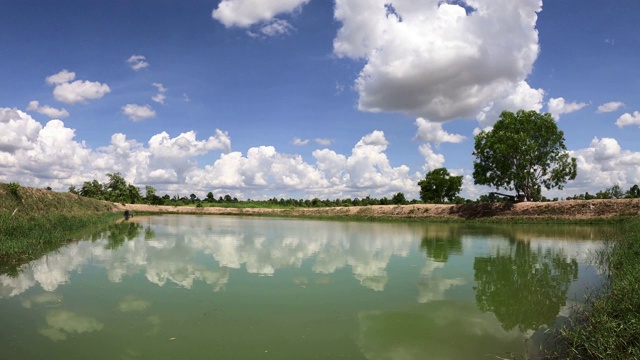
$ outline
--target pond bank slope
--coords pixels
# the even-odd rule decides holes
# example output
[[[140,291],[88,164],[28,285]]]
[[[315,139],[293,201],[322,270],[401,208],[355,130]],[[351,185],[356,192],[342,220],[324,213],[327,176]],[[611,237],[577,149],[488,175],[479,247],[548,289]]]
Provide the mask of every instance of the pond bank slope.
[[[117,210],[123,212],[127,210],[135,212],[154,213],[181,213],[204,214],[245,215],[268,215],[292,217],[369,218],[416,219],[451,220],[476,219],[492,219],[508,221],[513,219],[532,220],[558,220],[562,221],[600,219],[609,219],[619,217],[633,217],[640,216],[640,199],[617,199],[615,200],[576,200],[540,203],[528,202],[520,203],[466,204],[460,205],[438,204],[390,205],[380,205],[356,207],[306,208],[278,209],[252,208],[202,207],[184,206],[180,207],[137,204],[113,204]]]
[[[39,257],[69,242],[80,238],[84,235],[114,221],[119,216],[115,212],[115,207],[110,203],[93,199],[84,198],[68,193],[61,193],[45,190],[22,187],[17,184],[0,184],[0,273],[15,272],[19,265]]]

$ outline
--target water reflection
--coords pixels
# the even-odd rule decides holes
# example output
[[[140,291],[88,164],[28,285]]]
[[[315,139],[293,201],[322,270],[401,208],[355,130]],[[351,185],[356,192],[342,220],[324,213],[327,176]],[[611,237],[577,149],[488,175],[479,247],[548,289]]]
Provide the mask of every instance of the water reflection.
[[[581,281],[589,281],[590,271],[584,266],[588,249],[599,247],[599,242],[566,240],[594,237],[592,228],[561,229],[564,239],[548,229],[538,234],[535,228],[404,223],[392,224],[170,215],[135,219],[103,230],[86,241],[75,242],[22,267],[18,277],[0,276],[0,310],[3,314],[0,333],[60,351],[62,342],[69,352],[86,350],[75,357],[91,358],[91,346],[103,348],[106,341],[117,345],[103,358],[174,358],[209,359],[213,350],[223,358],[350,358],[389,359],[451,358],[456,359],[486,358],[485,354],[522,358],[524,338],[541,324],[551,324]],[[0,358],[27,358],[20,344],[0,348]]]
[[[39,329],[39,333],[49,338],[54,341],[66,340],[69,335],[93,332],[101,330],[105,326],[100,322],[92,317],[82,315],[66,310],[61,310],[57,309],[55,310],[48,311],[45,318],[47,325],[46,327]]]
[[[450,255],[461,255],[463,251],[462,242],[461,227],[450,227],[448,232],[445,234],[437,234],[440,236],[436,236],[429,234],[421,239],[420,248],[426,253],[427,257],[437,262],[444,262],[446,263]]]
[[[576,258],[569,258],[562,249],[551,249],[533,245],[529,242],[511,240],[506,248],[499,247],[494,256],[476,257],[473,264],[477,306],[483,311],[493,312],[507,331],[516,327],[521,331],[534,330],[544,324],[553,324],[561,308],[565,306],[570,283],[578,279],[578,264]]]
[[[553,299],[564,297],[569,282],[577,276],[576,259],[564,266],[566,255],[558,250],[531,249],[532,233],[521,227],[517,229],[483,226],[469,227],[435,224],[416,226],[412,224],[375,224],[278,220],[259,220],[197,217],[193,216],[165,216],[148,218],[136,218],[136,222],[114,224],[91,237],[92,242],[76,242],[22,267],[20,275],[16,277],[0,276],[0,297],[15,296],[37,284],[47,291],[54,291],[58,286],[69,282],[70,274],[91,264],[106,269],[109,280],[118,284],[124,277],[143,272],[148,281],[161,286],[170,283],[190,289],[196,280],[210,284],[214,292],[222,290],[228,285],[231,270],[243,268],[250,274],[273,276],[278,269],[299,268],[309,258],[314,273],[330,274],[347,267],[361,285],[372,290],[383,291],[389,282],[387,267],[392,257],[407,257],[415,248],[417,239],[427,258],[418,281],[418,298],[421,303],[442,299],[447,289],[469,283],[464,276],[442,277],[437,274],[453,256],[461,256],[479,246],[474,239],[485,236],[484,244],[493,254],[477,257],[474,266],[478,303],[482,310],[508,314],[509,304],[497,306],[496,301],[503,298],[521,299],[537,294],[541,302],[553,293]],[[570,233],[576,236],[592,236],[593,229],[575,229]],[[550,286],[549,295],[534,291],[536,286]],[[505,233],[512,242],[504,249],[505,237],[496,234]],[[528,328],[535,324],[518,320],[514,322]],[[543,246],[550,247],[543,238],[535,241]],[[208,255],[215,263],[203,259],[200,254]],[[513,239],[528,239],[528,244]],[[557,310],[559,300],[551,308]],[[573,252],[585,253],[582,248]]]
[[[460,359],[513,358],[508,354],[521,353],[525,337],[521,332],[504,332],[494,315],[487,313],[479,313],[473,304],[468,302],[435,301],[425,305],[413,306],[403,310],[361,312],[358,317],[360,330],[359,341],[362,352],[367,359]]]

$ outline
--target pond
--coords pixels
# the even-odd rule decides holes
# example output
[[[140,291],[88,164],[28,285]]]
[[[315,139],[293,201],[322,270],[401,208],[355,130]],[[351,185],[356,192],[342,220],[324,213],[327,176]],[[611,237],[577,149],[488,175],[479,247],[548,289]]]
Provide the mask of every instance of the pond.
[[[18,276],[0,275],[0,359],[460,359],[525,358],[545,325],[550,327],[567,315],[571,306],[601,282],[598,269],[588,263],[590,254],[601,245],[600,229],[581,226],[506,226],[418,223],[373,223],[214,216],[167,215],[135,218],[112,226],[89,239],[72,243],[22,267]]]

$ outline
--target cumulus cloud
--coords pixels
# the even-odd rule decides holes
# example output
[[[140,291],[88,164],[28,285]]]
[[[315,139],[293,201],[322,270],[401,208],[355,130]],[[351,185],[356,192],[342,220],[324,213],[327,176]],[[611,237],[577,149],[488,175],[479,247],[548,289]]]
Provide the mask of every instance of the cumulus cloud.
[[[622,149],[619,143],[614,138],[601,138],[595,137],[587,148],[573,151],[569,154],[577,159],[578,171],[577,177],[574,181],[567,184],[564,193],[578,194],[586,191],[593,192],[618,184],[624,189],[628,189],[634,184],[640,183],[640,152]]]
[[[336,56],[362,60],[366,62],[355,83],[355,87],[359,94],[358,109],[366,111],[386,111],[399,112],[436,121],[443,121],[455,118],[476,116],[496,102],[517,102],[520,108],[530,109],[539,106],[541,90],[532,89],[525,81],[539,53],[538,36],[535,26],[542,3],[538,0],[526,0],[522,1],[500,0],[486,2],[466,1],[467,5],[474,8],[470,13],[461,5],[436,0],[419,2],[408,0],[394,1],[391,6],[387,0],[336,0],[334,17],[342,25],[333,43]],[[517,92],[519,98],[507,100]]]
[[[156,113],[150,105],[127,104],[122,107],[122,111],[124,115],[125,115],[131,120],[135,122],[142,121],[156,116]]]
[[[422,168],[425,173],[433,170],[439,168],[443,167],[444,163],[445,163],[445,159],[444,155],[435,153],[432,148],[430,144],[422,144],[419,148],[420,153],[421,153],[425,160],[425,163]]]
[[[312,154],[316,161],[315,165],[307,163],[298,155],[278,153],[273,146],[263,146],[250,148],[245,156],[239,152],[224,154],[212,165],[208,165],[203,169],[195,169],[187,179],[188,184],[204,189],[214,187],[230,190],[251,191],[255,189],[264,191],[301,191],[320,198],[329,198],[350,196],[355,197],[370,195],[385,196],[397,192],[415,193],[417,188],[416,180],[409,172],[409,168],[403,165],[396,167],[391,166],[385,153],[388,143],[382,131],[375,131],[362,137],[354,147],[350,156],[346,156],[327,149],[316,150]]]
[[[442,128],[442,124],[440,123],[431,122],[427,120],[422,118],[418,118],[415,123],[418,128],[418,130],[416,134],[416,138],[426,142],[430,142],[438,145],[444,142],[453,143],[459,143],[465,140],[467,137],[457,134],[451,134],[447,132]]]
[[[40,106],[39,102],[35,100],[28,103],[27,111],[35,111],[41,114],[43,114],[53,119],[53,118],[60,119],[65,118],[69,116],[69,112],[64,108],[60,109],[54,108],[48,105],[44,105]]]
[[[26,113],[16,109],[0,108],[0,182],[11,182],[18,178],[23,185],[39,187],[50,186],[57,190],[65,190],[71,185],[79,186],[85,181],[97,180],[103,182],[107,173],[120,172],[127,181],[138,186],[153,185],[161,192],[172,192],[187,188],[200,196],[213,189],[240,197],[247,192],[252,198],[285,194],[294,197],[316,197],[323,198],[375,196],[381,197],[403,192],[409,197],[418,193],[417,181],[420,176],[413,172],[405,165],[393,166],[385,153],[390,145],[382,131],[374,131],[362,137],[354,146],[350,154],[340,154],[326,148],[313,151],[312,162],[307,162],[300,155],[280,153],[272,146],[251,147],[245,154],[231,151],[231,139],[226,132],[217,129],[212,136],[198,139],[194,130],[173,137],[164,132],[152,136],[145,144],[120,133],[113,134],[109,145],[95,149],[88,148],[84,143],[75,139],[75,130],[67,127],[61,120],[52,120],[42,125]],[[197,159],[214,151],[221,151],[220,156],[206,165],[199,165]],[[432,154],[428,163],[437,167],[445,161],[442,155]]]
[[[47,77],[46,82],[51,85],[55,85],[53,92],[54,98],[59,101],[70,104],[74,104],[80,102],[85,102],[89,99],[99,99],[111,91],[108,85],[98,82],[94,82],[82,80],[74,80],[76,75],[74,72],[70,72],[66,70],[63,70],[58,73]]]
[[[127,62],[131,68],[135,71],[137,71],[145,68],[149,66],[149,64],[146,60],[146,57],[142,55],[132,55],[127,61]]]
[[[157,94],[152,97],[152,100],[161,104],[164,104],[166,97],[164,94],[167,90],[161,83],[153,83],[152,86],[156,87],[158,92]]]
[[[597,111],[597,113],[607,113],[616,111],[622,107],[624,107],[624,103],[620,102],[609,102],[598,106]]]
[[[65,178],[73,176],[74,172],[88,160],[89,150],[82,144],[71,141],[75,134],[74,130],[65,127],[61,120],[51,120],[43,126],[21,110],[0,109],[0,168],[4,168],[0,177],[0,181],[6,181],[20,174],[27,173],[39,178],[47,179],[60,177]]]
[[[481,129],[489,129],[498,121],[500,113],[505,110],[514,112],[521,109],[539,111],[543,108],[544,89],[532,89],[526,81],[521,81],[513,92],[505,98],[497,100],[491,102],[480,111],[476,117]]]
[[[110,145],[93,150],[84,144],[75,140],[75,130],[67,128],[61,120],[51,120],[43,126],[26,113],[16,109],[0,108],[0,178],[0,182],[9,182],[19,178],[23,185],[40,187],[49,186],[56,189],[66,189],[70,185],[79,185],[86,181],[96,179],[103,182],[106,173],[120,172],[129,182],[144,185],[160,178],[176,183],[184,181],[184,173],[196,165],[195,158],[215,150],[230,151],[231,144],[229,136],[223,131],[217,130],[213,136],[203,140],[198,140],[194,131],[183,133],[172,139],[166,132],[152,136],[147,145],[126,138],[125,134],[113,134]]]
[[[627,113],[624,114],[618,118],[615,124],[620,128],[630,125],[636,125],[640,126],[640,112],[636,110],[633,114]]]
[[[310,1],[308,0],[273,0],[269,1],[257,0],[222,0],[217,7],[212,13],[212,17],[220,22],[226,27],[237,27],[246,28],[258,23],[270,21],[276,16],[280,14],[296,11]],[[282,25],[275,25],[277,27]]]
[[[575,102],[567,102],[564,98],[561,97],[557,98],[551,98],[548,103],[548,108],[549,112],[557,122],[561,116],[559,115],[571,113],[579,110],[583,108],[588,105],[587,103]]]
[[[226,152],[230,151],[230,139],[227,133],[220,130],[216,130],[216,136],[212,136],[205,140],[197,141],[195,131],[191,131],[181,134],[175,138],[172,138],[165,132],[155,135],[148,142],[150,151],[155,155],[161,157],[188,157],[202,155],[212,150],[223,150]]]
[[[65,69],[64,69],[58,73],[49,76],[45,79],[48,84],[53,85],[57,85],[73,81],[74,80],[76,75],[75,72],[71,72]]]

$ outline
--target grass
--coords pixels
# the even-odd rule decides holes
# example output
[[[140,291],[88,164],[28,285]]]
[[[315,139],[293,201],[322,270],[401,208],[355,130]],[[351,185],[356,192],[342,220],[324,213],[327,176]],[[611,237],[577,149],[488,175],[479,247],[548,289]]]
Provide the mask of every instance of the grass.
[[[110,213],[86,215],[86,216],[58,214],[28,219],[23,217],[12,216],[3,212],[0,216],[0,273],[15,273],[20,265],[35,259],[70,242],[87,236],[109,223],[113,223],[116,218],[120,218],[120,214]]]
[[[552,359],[640,359],[640,218],[635,218],[621,225],[614,240],[608,244],[597,256],[598,266],[608,269],[606,285],[591,296],[583,306],[575,309],[569,326],[556,330],[554,346],[548,357]]]
[[[80,197],[67,193],[60,193],[44,190],[22,187],[18,183],[4,184],[0,183],[0,273],[16,274],[20,265],[37,258],[71,241],[81,238],[114,221],[122,215],[111,212],[113,206],[106,202]]]

